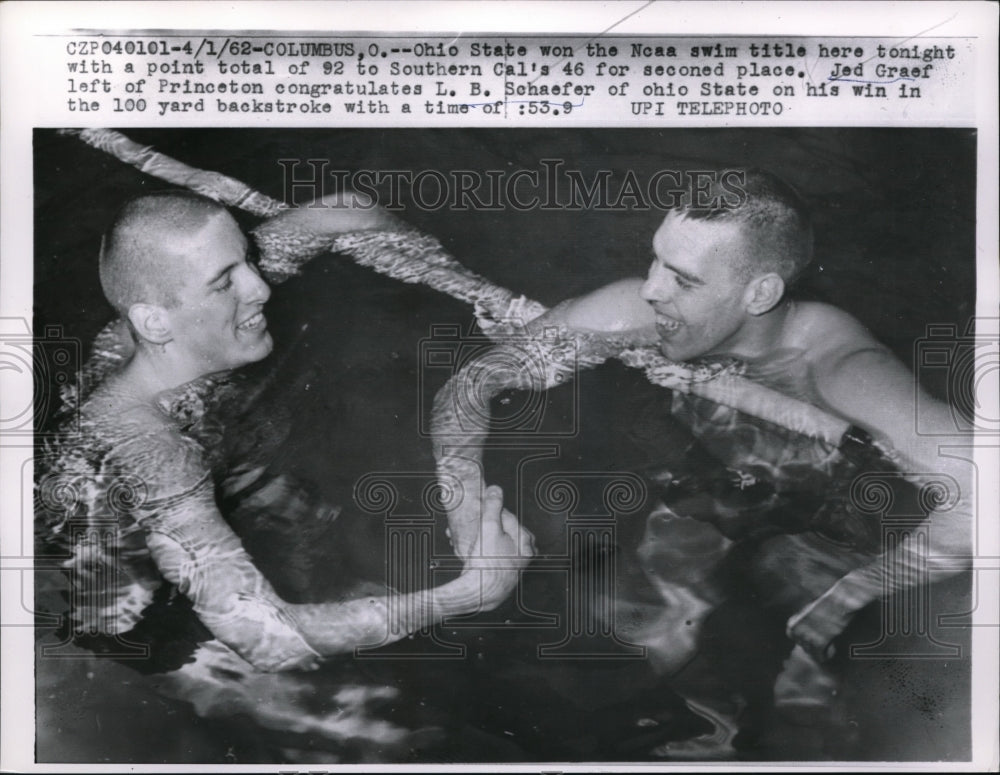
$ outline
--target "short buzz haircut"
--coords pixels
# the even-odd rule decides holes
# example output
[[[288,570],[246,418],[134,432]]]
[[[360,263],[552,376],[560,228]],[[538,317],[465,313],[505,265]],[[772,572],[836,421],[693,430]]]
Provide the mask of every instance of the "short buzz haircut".
[[[196,233],[212,218],[227,211],[222,205],[202,195],[182,190],[172,190],[146,194],[130,201],[121,208],[102,240],[99,263],[100,282],[107,300],[123,318],[127,318],[129,309],[138,302],[170,307],[177,303],[176,293],[182,283],[182,274],[172,270],[175,258],[170,255],[171,235]]]
[[[813,230],[807,205],[793,187],[771,173],[755,168],[718,170],[711,175],[711,184],[700,196],[684,202],[672,210],[680,217],[694,220],[715,221],[740,224],[749,238],[750,252],[749,259],[739,270],[745,280],[761,273],[775,272],[788,284],[792,283],[811,262],[813,255]]]

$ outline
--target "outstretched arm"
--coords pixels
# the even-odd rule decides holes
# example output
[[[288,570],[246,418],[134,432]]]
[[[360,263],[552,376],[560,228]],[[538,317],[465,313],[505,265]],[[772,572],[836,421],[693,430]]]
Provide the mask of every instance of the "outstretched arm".
[[[973,522],[973,499],[970,468],[967,462],[940,453],[939,444],[947,436],[950,443],[971,444],[971,435],[958,432],[949,407],[921,393],[917,396],[916,377],[885,349],[874,347],[851,352],[838,358],[827,359],[816,373],[816,382],[823,395],[835,410],[892,448],[898,456],[897,464],[903,476],[919,487],[938,487],[939,503],[929,514],[929,540],[926,547],[916,541],[904,541],[889,548],[871,563],[849,573],[815,601],[790,619],[788,625],[789,635],[817,657],[830,656],[830,642],[841,633],[856,612],[873,601],[907,587],[959,573],[970,565]],[[918,412],[921,433],[917,433]]]
[[[448,511],[450,536],[455,553],[463,559],[470,556],[479,532],[483,488],[482,455],[490,430],[490,401],[507,389],[542,391],[572,381],[578,370],[597,365],[630,344],[647,345],[654,341],[650,308],[638,296],[639,279],[628,279],[608,285],[583,297],[565,301],[510,335],[507,341],[482,353],[454,375],[435,397],[432,422],[432,438],[440,483],[455,494]]]
[[[151,497],[136,515],[145,532],[147,545],[161,574],[191,600],[195,611],[214,635],[259,669],[271,671],[312,666],[318,657],[350,651],[361,646],[375,646],[390,643],[450,616],[494,608],[514,589],[520,571],[533,555],[532,537],[502,505],[502,494],[497,487],[486,491],[483,507],[483,526],[476,549],[477,561],[468,564],[459,578],[435,588],[401,595],[390,594],[331,604],[289,604],[279,597],[255,565],[217,509],[211,479],[196,445],[176,436],[151,445],[147,437],[138,444],[121,446],[120,454],[127,454],[132,445],[131,463],[135,470],[144,472]],[[159,485],[154,477],[162,476],[170,485]]]

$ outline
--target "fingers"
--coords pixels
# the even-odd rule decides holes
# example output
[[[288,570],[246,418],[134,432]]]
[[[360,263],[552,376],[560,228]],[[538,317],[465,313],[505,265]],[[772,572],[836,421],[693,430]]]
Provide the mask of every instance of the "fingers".
[[[536,553],[535,542],[535,538],[532,532],[518,522],[514,515],[511,516],[515,525],[507,531],[513,536],[517,536],[518,542],[519,554],[522,556],[534,556]]]
[[[501,487],[491,486],[485,490],[482,502],[479,535],[472,550],[473,554],[490,554],[494,552],[494,548],[498,541],[504,534],[504,528],[502,523],[503,501],[503,493]]]
[[[512,536],[516,536],[520,526],[517,517],[511,512],[509,510],[503,509],[500,515],[501,526],[504,532]]]
[[[480,538],[476,543],[476,548],[473,553],[497,557],[520,557],[529,558],[535,555],[533,534],[519,523],[517,516],[503,507],[503,490],[497,486],[490,486],[485,490],[482,503],[482,514]]]
[[[483,508],[484,521],[487,513],[496,514],[499,527],[505,533],[512,537],[522,536],[526,534],[533,541],[533,535],[521,526],[516,515],[503,507],[503,490],[498,486],[491,486],[486,489]]]
[[[497,486],[491,486],[486,488],[484,495],[482,506],[482,519],[484,526],[488,523],[492,523],[497,528],[501,527],[503,504],[503,492],[501,488]]]
[[[535,554],[534,541],[534,535],[525,527],[521,525],[516,515],[504,508],[499,515],[503,532],[515,543],[511,548],[515,549],[516,555],[530,557]]]

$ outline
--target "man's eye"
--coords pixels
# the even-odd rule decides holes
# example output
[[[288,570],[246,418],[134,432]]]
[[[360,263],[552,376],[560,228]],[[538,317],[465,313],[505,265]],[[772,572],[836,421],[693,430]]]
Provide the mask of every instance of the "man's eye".
[[[227,276],[226,280],[222,283],[216,286],[215,286],[214,290],[218,292],[223,292],[227,290],[232,287],[233,282],[231,276]]]
[[[682,289],[689,290],[694,287],[693,285],[681,277],[677,276],[676,281],[677,285]]]

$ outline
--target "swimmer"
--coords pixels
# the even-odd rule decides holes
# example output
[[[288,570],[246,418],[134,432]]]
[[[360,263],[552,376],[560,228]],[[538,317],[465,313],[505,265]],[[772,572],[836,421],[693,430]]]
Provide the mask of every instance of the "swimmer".
[[[876,541],[848,530],[847,541],[828,541],[812,513],[802,513],[794,530],[767,523],[773,516],[753,514],[753,524],[742,524],[739,511],[700,508],[697,493],[662,504],[652,513],[639,554],[640,565],[666,603],[662,615],[642,631],[620,632],[627,640],[645,643],[695,712],[712,722],[716,730],[700,739],[665,745],[653,753],[666,757],[727,758],[735,756],[736,708],[725,688],[712,697],[698,696],[701,678],[684,681],[689,665],[704,645],[699,635],[710,614],[726,601],[729,591],[717,581],[735,547],[757,540],[752,572],[773,598],[785,600],[786,636],[795,644],[788,670],[818,686],[829,685],[821,664],[834,654],[834,643],[859,611],[888,594],[925,581],[924,567],[935,580],[960,572],[970,549],[972,518],[968,468],[959,460],[939,455],[936,436],[916,434],[915,417],[929,433],[958,435],[949,406],[916,394],[914,375],[854,318],[832,305],[794,300],[787,291],[812,258],[814,236],[803,201],[788,185],[768,173],[746,169],[741,180],[745,198],[736,207],[705,209],[684,206],[668,212],[652,239],[652,260],[647,277],[622,280],[562,304],[531,324],[538,331],[559,327],[631,337],[637,345],[655,341],[663,355],[676,362],[735,358],[747,364],[746,377],[840,418],[896,451],[901,472],[944,474],[962,486],[947,496],[948,505],[930,513],[930,546],[923,552],[911,541],[883,554],[878,515],[872,516]],[[772,430],[758,426],[750,433],[735,433],[735,412],[689,395],[674,393],[670,411],[718,461],[740,475],[741,487],[766,474],[780,481],[809,469],[835,468],[837,449],[811,450],[791,433],[767,439]],[[476,518],[459,507],[449,515],[455,551],[472,545]],[[729,674],[743,670],[742,654],[728,654]],[[522,387],[527,369],[512,369],[508,385]],[[438,400],[442,413],[457,412],[461,402]],[[440,422],[461,428],[461,421],[444,417]],[[665,477],[667,484],[684,478],[675,472]]]
[[[198,437],[198,419],[173,410],[193,386],[266,358],[274,347],[263,308],[271,292],[250,260],[247,239],[226,209],[207,198],[181,191],[143,196],[124,206],[102,242],[99,274],[105,295],[130,330],[134,345],[131,356],[91,392],[79,409],[80,433],[52,451],[39,490],[69,485],[82,494],[83,513],[44,515],[50,539],[66,541],[70,559],[65,563],[76,585],[72,615],[78,632],[126,636],[158,593],[169,586],[188,598],[198,618],[214,637],[259,671],[314,668],[320,658],[397,640],[450,616],[495,608],[509,595],[532,554],[533,538],[503,506],[500,488],[488,489],[477,545],[457,579],[431,589],[403,595],[383,594],[338,602],[291,604],[277,595],[221,515],[215,496],[220,473],[218,454]],[[339,223],[345,231],[376,228],[389,217],[375,208],[347,207],[326,213],[326,224]],[[110,503],[116,502],[118,521],[104,543],[89,541],[86,531],[101,522]],[[125,500],[114,501],[114,486],[128,490]]]

